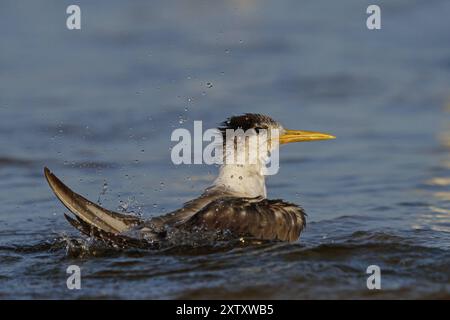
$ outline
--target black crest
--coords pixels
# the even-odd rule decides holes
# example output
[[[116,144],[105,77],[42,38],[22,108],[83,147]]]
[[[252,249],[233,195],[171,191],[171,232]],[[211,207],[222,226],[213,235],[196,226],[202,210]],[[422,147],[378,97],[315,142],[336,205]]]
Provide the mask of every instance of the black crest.
[[[223,133],[225,133],[226,129],[232,129],[234,130],[241,129],[245,131],[249,129],[254,129],[258,132],[259,129],[268,129],[271,127],[277,127],[278,123],[273,119],[266,115],[258,114],[247,113],[243,115],[235,116],[231,117],[222,123],[219,129]]]

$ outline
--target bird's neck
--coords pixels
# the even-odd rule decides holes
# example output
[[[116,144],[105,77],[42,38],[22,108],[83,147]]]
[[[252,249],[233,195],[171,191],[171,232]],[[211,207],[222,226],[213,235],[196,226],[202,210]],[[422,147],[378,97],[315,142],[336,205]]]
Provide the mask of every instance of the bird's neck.
[[[233,164],[225,164],[220,167],[219,174],[213,184],[213,187],[223,188],[234,195],[241,197],[261,197],[266,198],[266,194],[265,177],[263,173],[263,167],[258,161],[258,164],[247,164],[243,165]]]

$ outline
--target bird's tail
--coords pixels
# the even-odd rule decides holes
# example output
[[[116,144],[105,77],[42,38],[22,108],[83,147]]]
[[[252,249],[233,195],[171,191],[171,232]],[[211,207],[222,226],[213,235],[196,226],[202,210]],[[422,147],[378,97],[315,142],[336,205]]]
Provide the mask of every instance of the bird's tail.
[[[65,214],[65,216],[69,223],[83,233],[102,240],[110,244],[114,244],[122,246],[141,246],[141,240],[131,238],[123,234],[125,232],[129,230],[133,227],[142,223],[142,220],[136,217],[115,212],[105,209],[81,196],[73,191],[59,180],[47,167],[44,171],[45,176],[51,188],[59,200],[75,215],[75,219]]]

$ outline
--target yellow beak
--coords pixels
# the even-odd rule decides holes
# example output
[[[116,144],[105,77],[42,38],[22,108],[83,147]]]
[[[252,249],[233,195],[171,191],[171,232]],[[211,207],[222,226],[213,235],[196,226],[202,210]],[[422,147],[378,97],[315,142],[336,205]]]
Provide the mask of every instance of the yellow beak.
[[[279,137],[279,143],[281,144],[285,144],[295,142],[313,141],[324,140],[335,139],[336,137],[332,135],[325,133],[311,131],[293,130],[286,130],[284,134]]]

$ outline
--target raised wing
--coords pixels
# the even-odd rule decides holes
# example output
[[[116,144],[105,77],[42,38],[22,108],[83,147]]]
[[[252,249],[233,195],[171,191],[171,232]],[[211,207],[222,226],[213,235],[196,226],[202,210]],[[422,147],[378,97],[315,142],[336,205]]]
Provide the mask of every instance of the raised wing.
[[[46,167],[44,171],[45,176],[51,188],[60,201],[78,218],[91,226],[109,233],[116,234],[124,232],[136,225],[142,223],[142,220],[137,217],[114,212],[101,207],[73,191],[63,183]]]

